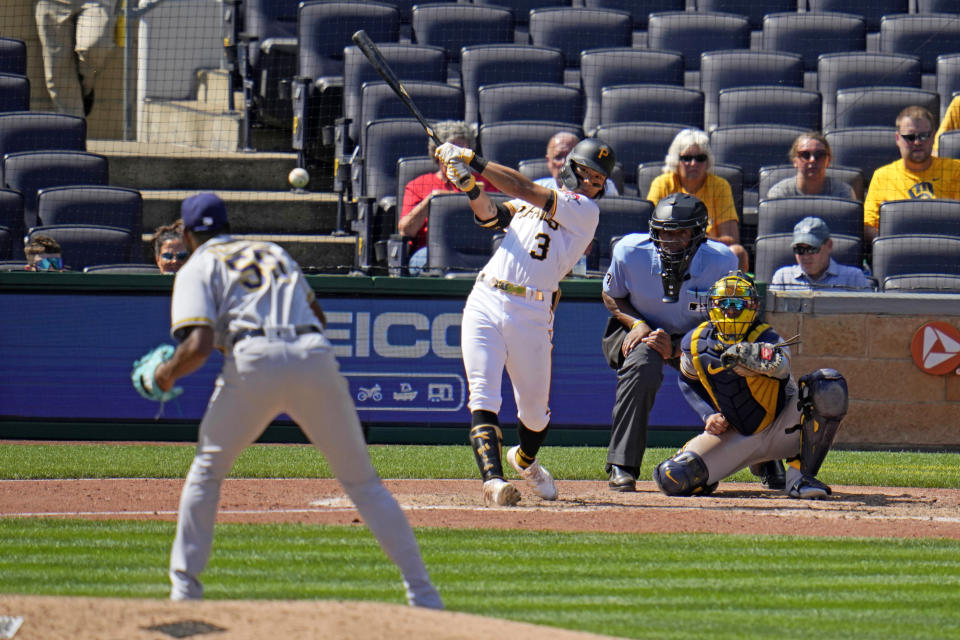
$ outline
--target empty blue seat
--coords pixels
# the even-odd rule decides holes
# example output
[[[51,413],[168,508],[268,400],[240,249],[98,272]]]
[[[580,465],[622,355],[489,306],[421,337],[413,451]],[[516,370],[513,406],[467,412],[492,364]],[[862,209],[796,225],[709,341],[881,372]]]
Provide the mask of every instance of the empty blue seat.
[[[780,124],[797,126],[812,130],[820,130],[821,106],[820,92],[807,90],[797,87],[768,86],[723,88],[719,93],[717,123],[719,127],[748,124]]]
[[[874,238],[872,245],[872,269],[874,277],[881,283],[889,276],[931,274],[960,275],[960,238],[944,236],[917,234],[906,234]]]
[[[480,124],[522,120],[547,120],[567,123],[578,126],[583,122],[583,99],[579,89],[559,84],[520,82],[481,86],[478,92],[479,120]]]
[[[752,29],[761,29],[762,21],[766,14],[792,11],[796,11],[798,6],[797,0],[695,0],[696,11],[702,11],[721,12],[741,15],[747,17]]]
[[[600,124],[607,125],[622,122],[643,121],[682,124],[697,128],[703,128],[704,110],[704,97],[701,91],[673,85],[641,84],[626,84],[603,87],[601,93]]]
[[[910,274],[908,275],[896,275],[886,277],[880,284],[881,290],[908,293],[960,293],[960,275],[932,274]]]
[[[115,274],[148,274],[159,275],[162,273],[156,264],[140,263],[121,263],[119,264],[100,264],[84,267],[83,272],[88,273]]]
[[[793,232],[795,224],[807,216],[814,215],[824,220],[832,233],[863,238],[863,207],[861,202],[847,199],[823,196],[802,196],[760,201],[758,207],[758,219],[757,236],[761,236]]]
[[[858,87],[838,90],[836,100],[836,113],[835,124],[836,128],[871,126],[891,126],[900,112],[906,106],[917,105],[927,108],[934,115],[934,122],[939,121],[940,96],[936,92],[907,87]]]
[[[699,70],[701,66],[701,53],[708,51],[734,49],[750,49],[750,25],[747,17],[715,12],[696,12],[676,11],[650,14],[648,26],[648,47],[652,49],[677,51],[683,55],[686,70],[691,71]]]
[[[599,9],[573,8],[547,8],[530,11],[530,38],[533,45],[556,48],[562,52],[565,66],[569,68],[576,68],[580,66],[582,52],[586,50],[609,47],[628,47],[632,45],[632,20],[630,14],[622,11]]]
[[[464,106],[463,95],[459,88],[445,83],[424,81],[406,81],[402,84],[427,121],[448,120],[462,120]],[[372,121],[394,118],[410,118],[410,111],[385,81],[365,83],[361,91],[361,109],[360,126],[364,127]]]
[[[4,228],[9,238],[15,238],[17,242],[12,242],[6,252],[0,252],[0,259],[8,259],[15,256],[19,258],[23,257],[22,239],[25,233],[24,211],[23,198],[19,192],[6,189],[0,189],[0,227]]]
[[[433,196],[428,206],[427,254],[426,271],[472,273],[479,272],[489,259],[492,253],[494,232],[476,224],[466,195],[461,193],[452,193]],[[499,194],[489,194],[494,203],[508,200],[506,196]]]
[[[492,123],[481,125],[479,133],[479,143],[481,154],[487,159],[516,169],[521,160],[543,156],[548,142],[552,136],[561,131],[568,131],[579,137],[584,137],[580,126],[568,123],[537,120]]]
[[[21,40],[5,37],[0,37],[0,72],[17,74],[23,76],[27,76],[27,59],[26,61],[27,49],[26,44]]]
[[[684,86],[684,63],[682,55],[677,52],[623,47],[586,50],[581,56],[580,67],[580,76],[585,101],[584,130],[588,132],[596,128],[600,123],[601,93],[603,88],[618,85],[645,83]]]
[[[617,10],[629,13],[631,17],[634,31],[645,31],[648,26],[649,14],[657,12],[676,11],[683,11],[686,7],[686,0],[582,0],[585,7],[595,9]]]
[[[27,77],[22,75],[0,72],[0,112],[28,111],[30,100],[30,83]]]
[[[716,162],[741,166],[743,173],[744,189],[756,190],[758,186],[760,167],[781,162],[785,159],[794,139],[799,135],[806,132],[805,128],[780,125],[768,125],[760,124],[723,127],[715,129],[710,135],[710,143]]]
[[[75,271],[81,271],[89,266],[100,264],[112,264],[129,262],[139,238],[135,238],[129,229],[106,226],[77,224],[75,225],[57,225],[32,227],[27,234],[28,240],[39,234],[51,237],[60,244],[65,266]]]
[[[960,53],[956,54],[945,54],[937,57],[935,78],[936,82],[936,90],[939,94],[941,99],[940,113],[946,115],[948,107],[954,96],[960,93]]]
[[[51,187],[39,190],[37,203],[38,223],[43,225],[88,224],[117,227],[127,229],[137,238],[141,236],[143,215],[143,202],[141,194],[138,190],[111,186],[91,185]],[[139,256],[139,247],[134,247],[134,254],[128,258],[135,261]]]
[[[240,70],[253,89],[255,116],[259,121],[275,126],[288,127],[292,116],[289,83],[297,73],[297,40],[298,0],[244,0],[242,7],[244,14],[243,34],[249,41],[239,46],[247,46],[247,67]]]
[[[818,60],[817,85],[823,102],[822,121],[824,129],[836,128],[836,99],[838,90],[859,87],[868,87],[891,86],[921,88],[922,80],[920,59],[916,56],[901,54],[889,54],[873,52],[846,52],[821,55]]]
[[[824,134],[830,145],[834,163],[838,165],[857,168],[862,171],[868,184],[873,175],[874,169],[899,159],[900,155],[895,142],[896,128],[892,126],[884,127],[859,127],[829,130]]]
[[[477,44],[510,43],[514,41],[514,19],[511,11],[501,6],[485,6],[462,4],[449,2],[424,5],[414,5],[412,12],[412,24],[413,38],[415,43],[439,46],[445,50],[448,62],[459,63],[462,48]]]
[[[767,14],[763,19],[762,36],[762,48],[766,50],[785,51],[800,54],[803,58],[805,71],[813,71],[817,69],[818,58],[821,54],[835,52],[866,51],[866,24],[864,18],[858,15],[839,13],[783,13]]]
[[[807,0],[809,12],[838,12],[858,15],[864,18],[867,30],[871,32],[879,31],[881,18],[886,15],[897,14],[905,14],[909,12],[910,0]]]
[[[881,52],[906,54],[918,56],[921,60],[922,72],[926,74],[936,73],[936,60],[939,55],[960,52],[960,21],[955,13],[929,13],[916,15],[889,15],[882,18],[880,26],[879,48]]]
[[[642,197],[615,196],[605,196],[597,201],[600,211],[594,246],[588,258],[588,271],[605,273],[612,259],[612,240],[632,233],[649,233],[649,221],[656,206]]]
[[[65,114],[41,112],[12,112],[0,114],[0,160],[7,154],[24,151],[45,150],[67,150],[86,151],[86,122],[84,118]]]
[[[623,195],[637,195],[642,197],[647,194],[634,193],[634,187],[637,183],[637,168],[641,163],[654,162],[662,162],[670,145],[677,133],[687,127],[682,124],[671,124],[644,122],[631,122],[599,126],[595,136],[607,143],[615,152],[618,165],[622,165],[625,188]]]
[[[944,133],[939,137],[938,156],[959,159],[960,159],[960,130],[952,130]]]
[[[46,188],[67,185],[107,185],[109,181],[108,176],[108,162],[106,157],[98,154],[74,151],[36,151],[8,154],[4,157],[3,174],[5,187],[16,190],[23,196],[25,226],[29,228],[37,224],[37,207],[39,190]]]
[[[912,199],[888,201],[881,204],[879,210],[879,221],[877,237],[881,237],[912,234],[942,235],[960,238],[960,201],[944,199]]]
[[[12,257],[13,233],[8,227],[0,226],[0,260],[6,261]]]

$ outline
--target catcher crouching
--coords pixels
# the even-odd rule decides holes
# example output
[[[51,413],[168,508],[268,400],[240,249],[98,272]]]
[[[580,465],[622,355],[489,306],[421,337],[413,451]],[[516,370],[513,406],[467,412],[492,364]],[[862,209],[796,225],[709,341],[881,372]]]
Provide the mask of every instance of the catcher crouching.
[[[832,489],[815,478],[849,406],[847,388],[843,376],[835,369],[820,369],[793,381],[788,344],[769,325],[759,321],[759,297],[753,283],[737,271],[716,281],[709,294],[709,319],[687,333],[682,342],[680,388],[690,404],[704,421],[705,431],[687,442],[675,456],[657,465],[653,475],[659,489],[669,496],[707,495],[715,490],[719,481],[748,466],[754,469],[763,461],[787,459],[785,492],[792,498],[818,499],[830,494]]]

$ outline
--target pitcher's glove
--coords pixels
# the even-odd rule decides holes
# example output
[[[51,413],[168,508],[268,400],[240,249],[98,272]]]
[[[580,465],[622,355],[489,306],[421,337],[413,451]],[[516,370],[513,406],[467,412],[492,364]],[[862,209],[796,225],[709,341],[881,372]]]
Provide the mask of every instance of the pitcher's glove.
[[[174,387],[168,391],[162,391],[156,383],[155,378],[155,372],[158,366],[172,357],[176,349],[171,344],[163,344],[156,347],[134,362],[131,377],[133,385],[139,394],[146,399],[161,402],[165,402],[175,398],[183,393],[183,387]]]
[[[760,375],[782,379],[789,376],[789,361],[780,347],[769,343],[761,343],[741,342],[728,347],[721,355],[721,363],[724,368],[733,368],[735,372],[742,376],[751,376]]]

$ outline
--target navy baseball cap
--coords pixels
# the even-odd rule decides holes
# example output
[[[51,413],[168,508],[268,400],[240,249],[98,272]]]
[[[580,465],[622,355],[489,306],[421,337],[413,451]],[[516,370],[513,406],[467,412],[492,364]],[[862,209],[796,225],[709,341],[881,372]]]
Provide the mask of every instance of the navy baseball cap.
[[[214,231],[227,225],[228,221],[225,203],[216,195],[212,193],[201,193],[185,199],[181,206],[181,215],[185,229],[190,231],[199,232]]]
[[[826,240],[830,238],[830,230],[825,221],[818,217],[809,216],[803,219],[795,225],[793,235],[792,246],[802,245],[807,245],[818,249]]]

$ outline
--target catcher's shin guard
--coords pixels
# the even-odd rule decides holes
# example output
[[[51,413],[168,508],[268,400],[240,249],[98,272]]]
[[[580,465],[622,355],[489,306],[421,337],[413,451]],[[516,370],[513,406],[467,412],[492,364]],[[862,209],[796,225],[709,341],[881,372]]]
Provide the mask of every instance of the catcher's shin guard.
[[[502,434],[498,421],[497,415],[490,411],[479,410],[472,412],[472,424],[469,436],[476,462],[484,481],[504,477],[501,454],[502,442]]]
[[[848,408],[848,391],[844,377],[835,369],[823,368],[801,377],[798,382],[799,388],[798,408],[801,412],[801,451],[800,455],[801,471],[808,476],[816,476],[828,452]]]
[[[653,478],[659,489],[666,495],[675,496],[707,495],[716,489],[717,483],[708,486],[707,482],[709,475],[706,465],[700,456],[692,451],[682,451],[671,458],[661,463],[654,469]]]

